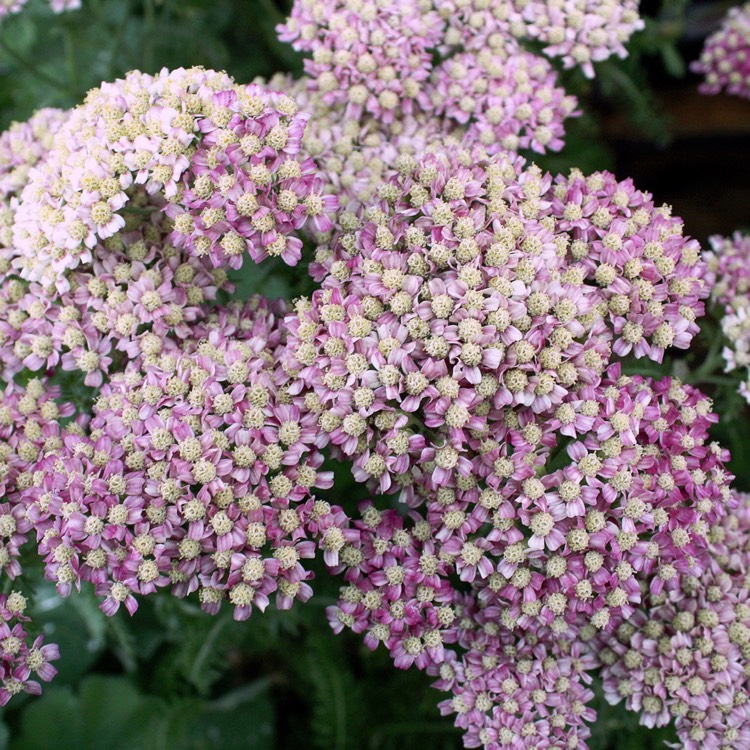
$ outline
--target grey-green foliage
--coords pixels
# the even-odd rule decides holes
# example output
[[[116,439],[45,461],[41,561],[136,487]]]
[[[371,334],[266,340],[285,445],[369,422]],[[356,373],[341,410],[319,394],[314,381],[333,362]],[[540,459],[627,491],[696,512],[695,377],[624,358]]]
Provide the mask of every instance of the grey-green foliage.
[[[194,698],[169,698],[141,691],[133,680],[126,677],[94,675],[86,678],[76,689],[58,686],[49,688],[42,697],[28,705],[21,720],[19,729],[9,744],[9,750],[100,750],[199,750],[211,746],[228,750],[258,750],[269,747],[273,734],[272,713],[266,690],[248,694],[247,698],[227,705]]]

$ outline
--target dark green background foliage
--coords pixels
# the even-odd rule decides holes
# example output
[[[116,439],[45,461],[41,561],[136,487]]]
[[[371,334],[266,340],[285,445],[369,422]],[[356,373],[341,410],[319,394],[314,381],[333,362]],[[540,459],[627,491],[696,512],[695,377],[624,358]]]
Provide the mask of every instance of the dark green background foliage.
[[[303,748],[329,750],[448,750],[461,747],[460,733],[436,709],[443,696],[429,687],[429,678],[415,671],[397,672],[382,649],[372,655],[351,633],[334,637],[326,624],[325,607],[335,601],[338,586],[319,567],[312,602],[288,612],[255,613],[248,622],[235,623],[228,608],[214,618],[202,613],[196,604],[158,595],[143,601],[135,619],[121,611],[115,618],[104,618],[90,589],[63,601],[38,573],[26,583],[36,621],[45,623],[49,639],[61,644],[60,673],[41,698],[18,697],[0,713],[0,750],[119,750],[257,750]],[[301,58],[275,39],[274,26],[286,16],[286,0],[84,0],[84,10],[54,16],[43,0],[30,0],[26,10],[0,24],[0,125],[27,118],[39,106],[73,106],[91,87],[136,68],[152,73],[163,67],[200,65],[225,69],[242,82],[283,70],[301,72]],[[667,81],[686,75],[684,57],[695,57],[700,45],[694,19],[718,14],[722,9],[690,6],[683,0],[666,0],[645,7],[652,18],[631,45],[631,58],[600,64],[596,82],[587,81],[577,72],[563,74],[567,88],[580,97],[585,116],[569,123],[566,151],[536,161],[551,170],[618,168],[615,150],[602,125],[606,116],[624,117],[635,138],[664,148],[670,143],[670,123],[659,107],[659,91]],[[735,392],[736,383],[721,373],[718,325],[708,322],[693,351],[660,367],[648,362],[633,370],[648,374],[676,373],[711,392],[724,419],[715,436],[735,451],[733,466],[742,488],[750,488],[750,468],[741,447],[748,444],[746,404]],[[660,747],[671,732],[640,729],[636,717],[597,700],[599,719],[593,729],[592,750],[645,750]],[[302,270],[292,271],[280,263],[248,264],[236,276],[239,297],[256,292],[289,298],[312,289]],[[326,498],[350,508],[366,495],[344,467],[335,467],[338,480]],[[66,397],[83,406],[91,395],[68,378],[61,378]],[[691,233],[690,215],[684,215],[687,231]]]

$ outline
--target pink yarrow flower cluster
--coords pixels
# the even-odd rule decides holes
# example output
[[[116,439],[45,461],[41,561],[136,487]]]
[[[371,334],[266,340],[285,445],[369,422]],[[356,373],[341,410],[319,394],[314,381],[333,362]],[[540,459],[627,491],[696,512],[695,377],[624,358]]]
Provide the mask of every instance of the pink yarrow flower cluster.
[[[510,748],[514,750],[530,750],[560,748],[583,749],[590,734],[589,724],[595,721],[596,713],[588,704],[593,698],[591,670],[596,666],[596,661],[580,639],[572,640],[551,635],[546,628],[520,637],[498,625],[495,608],[482,609],[469,597],[457,597],[456,608],[461,621],[457,629],[457,642],[464,651],[462,657],[451,651],[442,665],[430,667],[428,671],[439,678],[433,686],[453,695],[439,704],[442,715],[455,715],[455,724],[465,730],[464,741],[465,747],[479,747],[495,750]]]
[[[414,2],[410,0],[361,1],[337,0],[297,0],[285,25],[279,27],[280,41],[291,42],[295,49],[313,54],[305,62],[306,73],[326,104],[330,106],[343,105],[346,116],[359,120],[365,111],[388,124],[397,119],[397,114],[410,115],[431,69],[432,50],[440,44],[444,24],[431,2]]]
[[[488,3],[481,0],[440,0],[434,3],[407,3],[396,0],[382,2],[354,0],[296,0],[286,24],[279,26],[279,37],[299,50],[312,53],[312,58],[306,62],[306,71],[331,103],[344,103],[353,110],[363,107],[373,113],[383,113],[387,119],[398,106],[409,115],[413,100],[417,98],[431,64],[431,53],[438,52],[445,58],[460,48],[475,51],[489,48],[498,53],[518,48],[518,39],[530,39],[545,44],[544,52],[553,57],[561,57],[566,67],[581,66],[587,76],[594,77],[593,62],[604,60],[613,54],[623,57],[627,54],[624,44],[634,32],[645,26],[638,15],[636,2],[617,3],[612,0],[584,0]]]
[[[271,254],[295,263],[302,241],[291,233],[308,221],[321,233],[331,228],[328,212],[336,208],[336,197],[319,192],[311,160],[300,155],[300,142],[306,119],[288,97],[255,86],[241,87],[224,74],[195,69],[163,72],[155,77],[137,73],[90,93],[86,103],[69,114],[42,111],[27,124],[13,127],[0,144],[9,154],[2,175],[4,242],[9,247],[2,260],[0,359],[6,379],[24,368],[52,372],[59,368],[83,373],[85,385],[96,387],[122,367],[125,359],[159,350],[165,337],[187,338],[191,325],[203,319],[220,291],[232,292],[224,266],[240,266],[246,248],[257,261]]]
[[[750,235],[736,232],[730,237],[714,236],[710,237],[711,252],[705,255],[713,276],[712,299],[721,309],[720,316],[722,332],[728,344],[723,349],[726,372],[739,371],[744,377],[737,390],[750,402]]]
[[[128,214],[164,210],[171,223],[171,242],[189,256],[208,259],[215,266],[239,267],[246,252],[257,262],[273,254],[292,264],[298,260],[302,241],[293,233],[309,220],[322,232],[328,228],[327,210],[335,207],[335,199],[318,195],[313,162],[301,154],[300,143],[306,120],[289,97],[254,86],[238,86],[228,75],[200,69],[180,69],[151,76],[138,72],[90,92],[85,103],[76,109],[58,134],[48,158],[32,172],[15,215],[14,241],[21,255],[15,263],[22,278],[67,291],[67,273],[92,260],[96,245],[124,230]]]
[[[564,120],[577,114],[575,97],[566,95],[558,85],[555,71],[546,59],[520,49],[511,53],[502,49],[496,52],[487,50],[464,52],[451,57],[435,68],[425,96],[430,98],[436,114],[460,125],[468,125],[464,138],[467,143],[479,142],[491,152],[529,149],[541,153],[560,150],[564,144]]]
[[[10,273],[6,274],[0,289],[0,306],[4,313],[0,325],[0,361],[6,378],[24,369],[53,372],[59,369],[81,373],[85,385],[97,387],[112,373],[122,370],[127,359],[159,352],[168,340],[181,340],[190,336],[193,324],[204,319],[220,291],[232,291],[225,269],[215,267],[205,258],[197,258],[175,247],[170,241],[169,221],[160,213],[147,213],[146,216],[130,214],[122,230],[93,248],[92,260],[61,276],[57,286],[45,287],[40,282],[29,282]]]
[[[31,168],[46,157],[52,145],[54,136],[67,117],[67,112],[58,109],[46,108],[38,111],[26,122],[14,123],[0,137],[0,247],[9,248],[12,244],[12,225],[17,204],[16,198],[28,181],[28,174]],[[2,255],[3,264],[9,262],[6,251]]]
[[[419,108],[409,115],[403,115],[386,124],[369,114],[353,117],[346,113],[345,108],[328,106],[307,78],[293,81],[286,77],[276,77],[267,84],[287,92],[311,115],[303,140],[304,148],[317,162],[325,195],[336,197],[341,209],[334,217],[333,225],[324,232],[314,231],[318,257],[309,271],[317,281],[322,279],[325,259],[335,238],[361,223],[366,208],[374,199],[377,185],[399,174],[415,155],[454,147],[458,143],[485,149],[490,153],[506,150],[531,149],[541,153],[561,148],[564,141],[564,119],[577,114],[575,98],[569,96],[557,85],[554,72],[543,58],[519,50],[516,54],[480,55],[466,54],[435,67],[419,101]]]
[[[0,357],[4,378],[70,370],[97,392],[91,415],[77,418],[45,379],[9,385],[0,399],[0,566],[11,579],[21,575],[20,549],[35,542],[47,577],[64,597],[83,584],[92,584],[108,616],[163,588],[179,598],[194,594],[210,614],[227,602],[238,621],[274,602],[281,610],[312,596],[310,560],[320,553],[329,571],[344,578],[338,601],[326,611],[333,630],[353,629],[373,649],[382,643],[397,667],[425,670],[450,697],[439,705],[465,732],[465,745],[493,750],[587,747],[592,672],[604,664],[608,699],[625,699],[647,724],[665,724],[673,715],[686,746],[741,747],[747,736],[744,576],[745,507],[733,515],[727,452],[709,440],[713,405],[699,390],[676,379],[626,375],[621,358],[662,360],[667,350],[688,348],[716,275],[728,279],[741,253],[706,262],[671,210],[608,172],[551,176],[513,153],[516,148],[559,149],[574,102],[557,87],[548,62],[499,39],[539,38],[586,66],[635,18],[605,3],[544,6],[533,19],[522,6],[339,1],[297,4],[284,34],[312,55],[310,80],[283,86],[314,112],[312,129],[291,97],[200,69],[132,75],[96,90],[71,114],[42,113],[1,140],[0,192],[14,231],[0,236]],[[231,268],[272,255],[295,264],[303,228],[319,239],[311,272],[322,288],[289,306],[256,298],[219,306]],[[0,598],[4,674],[0,702],[53,676],[57,647],[25,644],[22,596]],[[325,449],[375,494],[354,512],[314,496],[334,483],[323,465]],[[715,298],[728,305],[746,292],[741,278],[715,285]],[[737,685],[712,707],[705,700],[728,675]]]
[[[31,619],[25,614],[27,599],[19,592],[0,595],[0,705],[5,705],[14,696],[23,692],[38,696],[41,692],[41,687],[38,681],[50,682],[58,671],[50,662],[59,659],[59,650],[56,644],[44,644],[44,636],[40,635],[32,640],[27,631],[27,625]]]
[[[25,389],[13,383],[6,386],[0,397],[0,519],[0,569],[5,577],[13,580],[21,575],[20,550],[28,539],[33,527],[24,494],[31,485],[38,462],[46,453],[59,449],[62,445],[62,432],[59,420],[72,416],[74,410],[72,404],[58,404],[59,388],[51,386],[41,379],[29,380]],[[68,427],[72,431],[80,428],[79,422],[73,422]]]
[[[744,98],[750,98],[750,2],[729,9],[719,29],[709,36],[699,58],[691,64],[691,70],[706,77],[699,87],[701,93],[713,95],[723,92]]]
[[[641,723],[647,726],[663,726],[674,720],[682,749],[714,748],[740,750],[750,744],[750,685],[748,681],[747,659],[750,654],[750,604],[748,600],[748,535],[750,531],[750,502],[747,495],[738,495],[737,500],[739,507],[709,529],[711,544],[703,573],[699,575],[683,574],[667,582],[663,591],[648,596],[629,622],[623,623],[601,653],[606,699],[612,703],[624,702],[627,707],[639,713]]]
[[[33,534],[33,523],[24,494],[32,484],[38,462],[48,451],[57,450],[62,443],[60,420],[73,414],[73,405],[58,405],[59,390],[40,380],[30,380],[25,388],[10,383],[0,395],[0,569],[5,579],[19,579],[23,572],[20,561],[21,549]],[[45,644],[42,634],[32,639],[27,630],[30,619],[25,613],[27,600],[20,592],[0,595],[0,705],[5,705],[13,696],[23,692],[38,695],[41,691],[40,681],[49,682],[57,672],[49,662],[60,658],[56,644]],[[74,422],[70,426],[72,431],[80,426]]]
[[[559,639],[574,645],[588,669],[596,665],[596,647],[584,647],[599,632],[612,633],[641,603],[644,586],[656,595],[677,575],[701,572],[710,528],[724,513],[730,499],[726,452],[708,442],[712,403],[698,391],[671,378],[659,381],[623,375],[613,357],[631,355],[661,360],[666,348],[688,346],[709,289],[696,243],[682,236],[681,223],[632,186],[605,173],[553,178],[515,158],[477,159],[477,152],[454,150],[403,161],[402,175],[382,184],[362,226],[344,236],[319,292],[298,302],[287,322],[289,340],[285,364],[294,401],[316,413],[334,455],[353,460],[354,476],[380,494],[398,493],[402,513],[365,502],[333,570],[347,579],[338,604],[328,610],[333,629],[352,628],[372,647],[384,643],[398,667],[416,666],[443,676],[465,669],[468,676],[439,684],[456,695],[443,709],[456,712],[469,747],[540,747],[540,735],[552,746],[568,731],[572,747],[584,747],[587,691],[585,681],[553,723],[535,698],[522,710],[499,694],[500,675],[516,674],[507,658],[492,662],[478,682],[471,642],[465,636],[464,608],[483,613],[499,639],[498,654],[516,640],[553,651]]]
[[[279,608],[289,608],[295,599],[306,601],[312,593],[303,561],[314,556],[318,547],[331,563],[347,537],[346,518],[340,509],[313,498],[312,489],[331,487],[331,474],[323,471],[315,416],[292,405],[274,369],[283,338],[276,319],[281,310],[255,298],[244,306],[216,311],[207,325],[196,329],[194,339],[136,360],[101,390],[86,435],[68,434],[59,449],[49,453],[38,466],[34,483],[25,496],[46,564],[46,574],[64,596],[85,580],[94,584],[106,614],[113,614],[122,603],[133,614],[138,597],[168,586],[178,598],[197,592],[203,608],[214,614],[226,598],[233,607],[235,619],[247,619],[253,607],[264,611],[272,594]]]
[[[565,732],[583,747],[593,713],[584,707],[592,694],[585,688],[598,661],[600,633],[612,634],[633,618],[647,590],[655,598],[682,576],[702,574],[713,529],[731,503],[725,451],[707,443],[707,429],[715,419],[701,393],[672,379],[653,381],[622,376],[614,365],[596,389],[582,385],[580,397],[591,396],[591,400],[565,403],[543,422],[524,409],[514,410],[520,428],[505,434],[502,444],[516,449],[487,466],[496,453],[486,452],[484,472],[463,474],[409,503],[408,514],[378,509],[376,501],[364,503],[353,527],[360,535],[342,548],[337,568],[346,580],[338,604],[327,611],[335,633],[347,627],[362,635],[372,649],[383,643],[400,669],[414,665],[440,677],[437,686],[454,694],[441,710],[456,714],[456,724],[467,730],[466,747],[512,748],[531,731],[524,724],[545,725],[528,735],[529,747],[539,747],[539,733],[552,731],[552,743]],[[579,690],[561,702],[552,689],[556,677],[502,687],[519,672],[515,653],[507,647],[520,642],[542,661],[560,648],[573,651]],[[574,402],[581,406],[575,440],[560,453],[560,418]],[[525,443],[536,437],[540,444],[531,453]],[[540,700],[533,697],[536,690],[547,691]],[[572,665],[560,654],[567,670]]]
[[[437,0],[438,12],[449,22],[444,43],[470,50],[492,49],[497,51],[507,47],[515,39],[536,41],[544,44],[545,55],[561,58],[565,68],[580,67],[587,77],[593,78],[595,74],[593,63],[602,61],[614,55],[623,58],[627,56],[625,44],[634,33],[644,28],[644,23],[638,14],[638,3],[634,0],[619,3],[615,0],[533,0],[529,2],[502,1],[489,3],[482,0]]]
[[[595,384],[614,354],[661,359],[666,348],[687,348],[708,292],[697,243],[682,236],[682,225],[627,181],[619,183],[608,173],[553,178],[506,156],[477,165],[471,152],[432,154],[404,166],[404,175],[381,186],[381,201],[369,210],[366,225],[342,238],[332,257],[323,290],[297,305],[297,315],[290,320],[289,368],[299,374],[299,388],[310,387],[322,405],[321,425],[341,453],[354,459],[357,476],[383,491],[412,477],[415,463],[430,459],[446,467],[430,480],[441,486],[452,473],[468,474],[467,467],[457,463],[473,433],[496,420],[488,411],[525,406],[538,415],[560,406],[577,383]]]
[[[450,22],[459,11],[445,4],[335,0],[297,0],[286,23],[278,28],[281,40],[312,56],[304,61],[307,75],[298,81],[277,78],[272,84],[293,95],[312,116],[304,140],[321,167],[327,194],[338,196],[346,214],[335,222],[336,234],[354,217],[360,219],[373,184],[399,173],[400,156],[423,152],[425,148],[439,148],[455,139],[469,145],[481,143],[491,151],[531,149],[541,153],[563,147],[565,119],[578,114],[575,98],[565,94],[552,67],[544,59],[521,48],[512,34],[489,50],[483,42],[473,46],[467,38],[479,30],[468,23],[466,40],[456,36]]]

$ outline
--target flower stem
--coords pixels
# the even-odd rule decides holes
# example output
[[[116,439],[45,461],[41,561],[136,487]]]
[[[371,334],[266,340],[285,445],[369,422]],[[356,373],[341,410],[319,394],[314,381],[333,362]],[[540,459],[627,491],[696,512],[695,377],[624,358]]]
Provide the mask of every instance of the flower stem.
[[[75,50],[75,46],[72,32],[70,27],[65,27],[64,38],[65,58],[67,70],[67,74],[69,81],[69,89],[74,92],[77,88],[77,79],[78,81]]]
[[[694,371],[691,379],[695,382],[707,382],[706,378],[714,374],[717,369],[721,367],[723,360],[722,350],[723,342],[723,337],[718,330],[712,338],[710,346],[703,363]]]

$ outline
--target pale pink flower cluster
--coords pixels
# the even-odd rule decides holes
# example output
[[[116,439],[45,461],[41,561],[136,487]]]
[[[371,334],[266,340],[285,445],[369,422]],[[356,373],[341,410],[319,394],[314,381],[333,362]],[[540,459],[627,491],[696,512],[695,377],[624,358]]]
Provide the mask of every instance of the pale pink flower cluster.
[[[382,496],[398,492],[398,512],[374,500],[363,504],[333,571],[345,575],[339,603],[328,611],[333,630],[352,628],[373,648],[383,642],[399,668],[415,665],[438,675],[455,697],[441,706],[466,730],[467,747],[556,747],[564,735],[573,747],[584,747],[591,694],[582,674],[596,665],[595,634],[613,632],[641,603],[644,588],[657,595],[676,575],[701,572],[710,529],[730,503],[726,452],[708,441],[712,403],[695,389],[670,378],[659,381],[623,375],[615,357],[632,355],[660,360],[669,347],[688,347],[709,290],[697,243],[682,236],[682,224],[631,184],[606,173],[552,177],[513,156],[482,157],[477,150],[446,150],[401,160],[401,174],[381,184],[361,226],[342,236],[329,259],[322,289],[294,304],[285,363],[293,402],[315,413],[334,456],[352,460],[354,477]],[[517,670],[514,647],[527,659],[562,665],[533,671],[533,681]]]
[[[624,700],[627,707],[639,713],[641,723],[647,726],[662,726],[674,720],[682,748],[689,750],[711,749],[742,750],[750,745],[750,686],[747,663],[750,652],[750,621],[748,536],[750,532],[750,497],[738,495],[738,508],[709,529],[710,546],[704,571],[700,575],[683,574],[666,583],[663,592],[649,594],[630,620],[622,624],[602,652],[605,697],[613,704]]]
[[[246,252],[257,262],[272,254],[294,264],[300,256],[301,240],[293,234],[309,220],[322,232],[330,227],[327,211],[335,209],[335,198],[318,195],[313,162],[301,154],[301,138],[307,119],[289,97],[254,86],[239,86],[226,74],[196,69],[167,71],[152,76],[137,72],[89,92],[85,103],[74,110],[58,134],[47,159],[31,172],[15,215],[14,242],[20,254],[15,263],[21,278],[68,291],[67,273],[92,260],[97,246],[126,229],[128,215],[164,210],[170,221],[172,243],[185,254],[221,266],[240,267]]]
[[[33,478],[38,462],[49,452],[59,449],[62,445],[62,432],[59,421],[72,415],[74,410],[71,404],[59,405],[56,400],[60,394],[59,388],[50,386],[42,380],[30,380],[25,388],[11,382],[0,396],[0,498],[0,569],[3,575],[13,580],[21,575],[20,549],[27,540],[34,525],[27,512],[28,508],[24,494],[33,483]],[[67,429],[74,430],[80,426],[74,421]]]
[[[432,3],[412,0],[296,0],[286,25],[278,27],[280,41],[291,42],[295,49],[313,54],[305,63],[306,70],[326,105],[344,105],[346,115],[358,120],[365,111],[388,124],[399,114],[410,115],[432,67],[432,50],[439,46],[444,30],[444,24]]]
[[[744,378],[737,389],[750,402],[750,235],[736,232],[730,238],[717,235],[710,237],[711,252],[705,254],[713,278],[712,299],[721,309],[719,314],[723,336],[728,343],[723,349],[726,371],[731,372],[739,369]]]
[[[6,579],[18,579],[22,572],[20,561],[21,548],[33,534],[33,521],[24,495],[31,485],[39,462],[47,452],[57,450],[63,443],[59,420],[71,416],[74,408],[70,404],[58,405],[59,389],[48,386],[43,380],[30,380],[25,388],[12,383],[6,386],[0,397],[0,538],[0,569]],[[27,631],[26,598],[18,592],[0,595],[0,705],[4,705],[15,695],[21,692],[40,694],[41,688],[37,678],[45,682],[51,680],[57,671],[48,662],[60,657],[55,644],[43,645],[43,636],[39,635],[32,640]],[[79,424],[72,422],[69,429],[75,430]]]
[[[730,8],[719,29],[709,36],[699,58],[691,64],[691,70],[706,77],[699,87],[701,93],[713,95],[723,92],[744,98],[750,98],[750,2],[742,5]]]
[[[23,692],[34,695],[41,694],[41,686],[37,680],[48,682],[56,675],[57,669],[49,663],[59,658],[59,650],[56,644],[44,644],[44,636],[40,635],[32,640],[27,632],[26,627],[30,619],[25,613],[27,600],[19,591],[8,594],[0,594],[0,706],[7,704],[12,697]]]
[[[312,488],[331,487],[331,473],[322,471],[316,416],[293,405],[278,382],[274,367],[283,338],[276,319],[280,309],[255,298],[243,306],[217,310],[207,326],[194,329],[194,337],[180,347],[172,346],[136,360],[100,391],[86,435],[70,434],[37,465],[33,483],[24,498],[39,539],[39,552],[46,560],[46,574],[65,596],[83,580],[94,584],[106,614],[113,614],[122,603],[132,614],[137,607],[136,595],[147,595],[167,585],[180,598],[196,591],[204,609],[214,614],[225,599],[233,606],[235,619],[247,619],[253,606],[264,611],[273,593],[278,607],[287,609],[295,599],[306,601],[313,592],[306,581],[312,576],[302,565],[319,547],[331,563],[345,540],[346,517],[340,509],[312,498]]]
[[[393,386],[402,398],[418,404],[426,383],[452,373],[437,363],[457,357],[456,372],[474,386],[487,374],[503,386],[503,406],[526,405],[539,413],[561,402],[568,384],[590,381],[604,370],[611,354],[647,356],[659,361],[668,347],[686,348],[697,329],[695,321],[709,292],[697,243],[682,236],[682,224],[664,207],[658,208],[628,180],[619,182],[609,173],[552,177],[514,157],[481,161],[478,151],[448,150],[418,159],[406,157],[399,162],[403,174],[383,184],[363,226],[341,236],[321,265],[329,272],[323,287],[291,324],[298,370],[342,384],[328,390],[368,385],[384,366],[412,369],[409,358],[403,366],[401,350],[438,368],[433,375],[414,363],[414,381],[425,382],[421,390],[396,378]],[[383,363],[362,351],[366,365],[350,373],[346,362],[352,337],[375,336]]]
[[[590,733],[589,725],[596,721],[596,712],[588,705],[594,697],[591,685],[596,660],[579,635],[574,639],[562,637],[545,628],[521,636],[497,624],[497,612],[493,607],[482,609],[480,603],[469,597],[457,598],[456,609],[461,621],[457,629],[457,643],[464,651],[460,658],[451,650],[443,663],[429,668],[429,672],[439,678],[433,686],[453,695],[439,704],[442,715],[454,715],[456,725],[464,729],[464,745],[470,748],[481,747],[490,750],[555,750],[559,749],[584,750]]]
[[[321,553],[329,571],[344,578],[338,601],[326,610],[333,631],[351,628],[373,649],[382,643],[397,667],[425,670],[450,697],[439,705],[465,732],[465,746],[494,750],[585,749],[593,712],[592,672],[604,664],[607,696],[641,712],[645,724],[675,722],[688,747],[742,747],[747,738],[745,557],[749,506],[734,514],[726,452],[708,438],[715,417],[710,399],[677,379],[626,375],[622,358],[662,360],[667,350],[688,348],[713,283],[716,300],[728,305],[746,292],[739,251],[705,260],[670,209],[611,173],[551,175],[527,164],[513,149],[560,147],[557,113],[575,106],[555,86],[545,60],[488,43],[480,50],[469,45],[434,68],[420,41],[447,21],[429,4],[362,3],[294,29],[321,67],[316,85],[284,83],[314,114],[311,131],[291,98],[205,70],[136,74],[92,92],[84,105],[67,115],[47,115],[0,141],[8,157],[0,182],[14,230],[1,254],[0,351],[4,377],[70,369],[97,392],[92,413],[67,422],[73,411],[43,379],[8,386],[0,402],[0,563],[8,578],[20,576],[19,552],[32,542],[61,595],[90,583],[110,615],[163,588],[179,598],[194,594],[210,614],[226,603],[239,620],[273,603],[283,610],[312,596],[310,559]],[[322,288],[288,306],[258,297],[224,306],[228,267],[274,255],[295,263],[303,227],[321,238],[310,271]],[[25,646],[21,607],[0,600],[4,673],[0,701],[53,676],[56,647]],[[352,463],[354,478],[375,493],[355,511],[314,497],[334,481],[322,465],[326,454]],[[348,44],[366,60],[344,89],[315,90],[327,73],[349,65]],[[341,99],[374,74],[359,43],[379,48],[375,69],[385,71],[371,100]],[[377,123],[370,108],[411,90],[419,107]],[[458,20],[479,33],[484,8],[455,5],[453,46]],[[325,55],[314,40],[326,23]],[[715,706],[706,699],[732,679]],[[409,21],[395,26],[389,8]]]
[[[526,39],[541,42],[547,55],[562,58],[565,67],[580,66],[588,77],[594,76],[593,63],[615,55],[626,57],[624,44],[634,32],[644,27],[635,1],[619,2],[612,0],[548,0],[487,2],[483,0],[441,0],[417,2],[398,0],[295,0],[289,20],[279,28],[281,41],[291,42],[298,50],[313,53],[305,68],[330,102],[365,108],[372,112],[390,112],[397,107],[404,107],[407,114],[420,94],[435,51],[446,57],[458,49],[477,51],[488,48],[499,54],[518,49],[518,39]]]
[[[564,144],[564,121],[578,114],[576,98],[565,94],[549,61],[523,49],[511,33],[491,49],[482,42],[472,46],[469,38],[481,32],[468,23],[464,40],[451,24],[458,22],[459,11],[445,3],[360,0],[297,0],[286,24],[279,27],[280,38],[312,56],[305,60],[306,76],[298,81],[276,80],[274,84],[293,95],[312,116],[304,138],[308,149],[319,163],[328,192],[338,196],[347,214],[336,222],[336,229],[361,217],[373,185],[399,172],[399,156],[423,152],[425,148],[439,149],[456,139],[467,145],[481,143],[489,151],[531,149],[540,153],[559,150]]]
[[[85,581],[93,584],[108,615],[122,604],[134,612],[137,597],[168,585],[178,597],[196,592],[204,608],[214,613],[225,598],[241,620],[255,607],[265,609],[272,595],[281,609],[309,598],[311,572],[302,564],[319,549],[332,565],[346,537],[348,521],[341,509],[313,498],[313,488],[330,486],[330,473],[322,471],[316,417],[290,403],[277,362],[284,339],[277,317],[284,309],[257,298],[242,306],[216,307],[218,292],[232,292],[224,265],[239,266],[246,249],[257,260],[271,253],[292,261],[302,244],[295,231],[307,223],[324,233],[336,198],[319,194],[312,161],[299,153],[305,121],[290,98],[253,86],[239,86],[223,74],[193,68],[148,76],[136,73],[90,93],[85,104],[69,113],[44,111],[0,137],[3,222],[15,232],[3,232],[0,286],[0,359],[5,380],[31,372],[77,371],[84,384],[99,388],[92,414],[61,426],[72,414],[72,406],[56,404],[60,392],[42,380],[29,380],[26,390],[11,382],[0,402],[0,563],[8,578],[21,576],[20,548],[34,537],[48,577],[64,595]],[[20,645],[8,657],[7,691],[38,690],[14,655],[26,656]]]
[[[336,216],[333,235],[348,231],[362,219],[365,209],[375,197],[374,190],[380,183],[400,173],[404,159],[461,143],[467,146],[480,145],[490,154],[505,150],[532,149],[543,154],[547,149],[558,150],[564,145],[564,119],[578,114],[575,97],[567,96],[555,81],[555,75],[545,60],[524,51],[505,59],[498,56],[478,59],[469,54],[447,61],[435,70],[425,95],[420,99],[423,109],[411,115],[399,117],[387,126],[379,119],[366,114],[358,119],[346,116],[341,108],[333,109],[324,104],[317,93],[304,91],[305,79],[295,82],[284,79],[273,83],[294,96],[312,115],[303,139],[304,146],[318,164],[326,193],[337,197],[342,210]],[[331,232],[315,234],[320,241],[331,240]],[[467,81],[456,80],[465,73]]]
[[[338,604],[327,611],[334,631],[347,627],[363,635],[371,649],[383,642],[398,668],[414,665],[440,677],[437,686],[454,694],[440,709],[456,715],[456,724],[467,730],[466,745],[491,748],[542,747],[540,736],[553,743],[566,733],[583,747],[593,712],[584,705],[592,696],[586,687],[604,639],[633,618],[646,590],[656,597],[683,575],[699,575],[705,566],[711,529],[729,505],[729,475],[722,465],[728,454],[706,440],[708,428],[715,419],[708,400],[695,390],[669,378],[659,381],[619,376],[617,366],[606,373],[598,387],[581,386],[579,396],[548,415],[533,416],[527,408],[505,412],[519,427],[482,439],[483,459],[468,463],[469,451],[459,458],[473,468],[408,501],[408,515],[378,509],[376,501],[364,503],[353,526],[360,536],[342,549],[338,568],[347,581]],[[548,665],[526,677],[514,647]],[[574,430],[559,425],[568,408],[578,412]],[[552,688],[560,675],[574,681],[570,688]],[[576,437],[566,447],[562,441],[572,432]]]
[[[564,144],[564,119],[577,114],[575,97],[567,95],[558,85],[555,71],[543,57],[521,50],[509,55],[504,51],[479,50],[464,52],[451,57],[434,69],[432,83],[425,95],[430,98],[436,114],[460,125],[468,125],[464,138],[466,142],[479,142],[490,151],[530,149],[538,153],[560,150]]]
[[[445,38],[446,44],[472,50],[490,49],[497,51],[508,47],[514,39],[535,41],[544,44],[544,53],[551,57],[560,57],[565,68],[580,67],[587,77],[593,78],[595,74],[593,63],[605,60],[614,55],[623,58],[627,56],[625,44],[635,32],[644,28],[644,21],[639,17],[637,0],[517,0],[504,0],[489,2],[485,0],[436,0],[438,11],[449,22]]]
[[[30,169],[47,156],[52,144],[54,136],[67,117],[67,112],[58,109],[46,108],[38,111],[26,122],[15,122],[0,137],[0,246],[9,247],[12,243],[11,230],[14,212],[17,204],[16,198],[27,182]]]
[[[3,241],[9,247],[2,260],[0,359],[6,379],[21,369],[81,371],[88,386],[98,386],[127,359],[154,348],[167,336],[185,340],[192,324],[203,319],[219,291],[231,291],[225,266],[239,267],[247,250],[256,261],[273,254],[295,263],[302,244],[295,231],[307,223],[320,233],[331,229],[329,214],[338,206],[335,195],[322,195],[312,161],[299,153],[306,120],[289,97],[254,86],[238,86],[228,76],[201,69],[162,71],[157,77],[136,73],[89,93],[86,103],[66,115],[43,111],[27,124],[13,127],[0,143],[8,158],[0,175],[5,204],[2,209]]]
[[[64,292],[6,274],[0,289],[0,308],[3,314],[0,323],[0,361],[6,378],[25,368],[35,371],[53,371],[59,368],[80,373],[86,385],[98,386],[113,372],[121,370],[128,358],[160,349],[165,338],[185,339],[191,335],[191,325],[208,314],[207,304],[215,300],[220,290],[232,291],[225,270],[177,249],[171,244],[169,224],[162,213],[131,215],[123,230],[93,247],[92,260],[61,276],[68,288]]]

